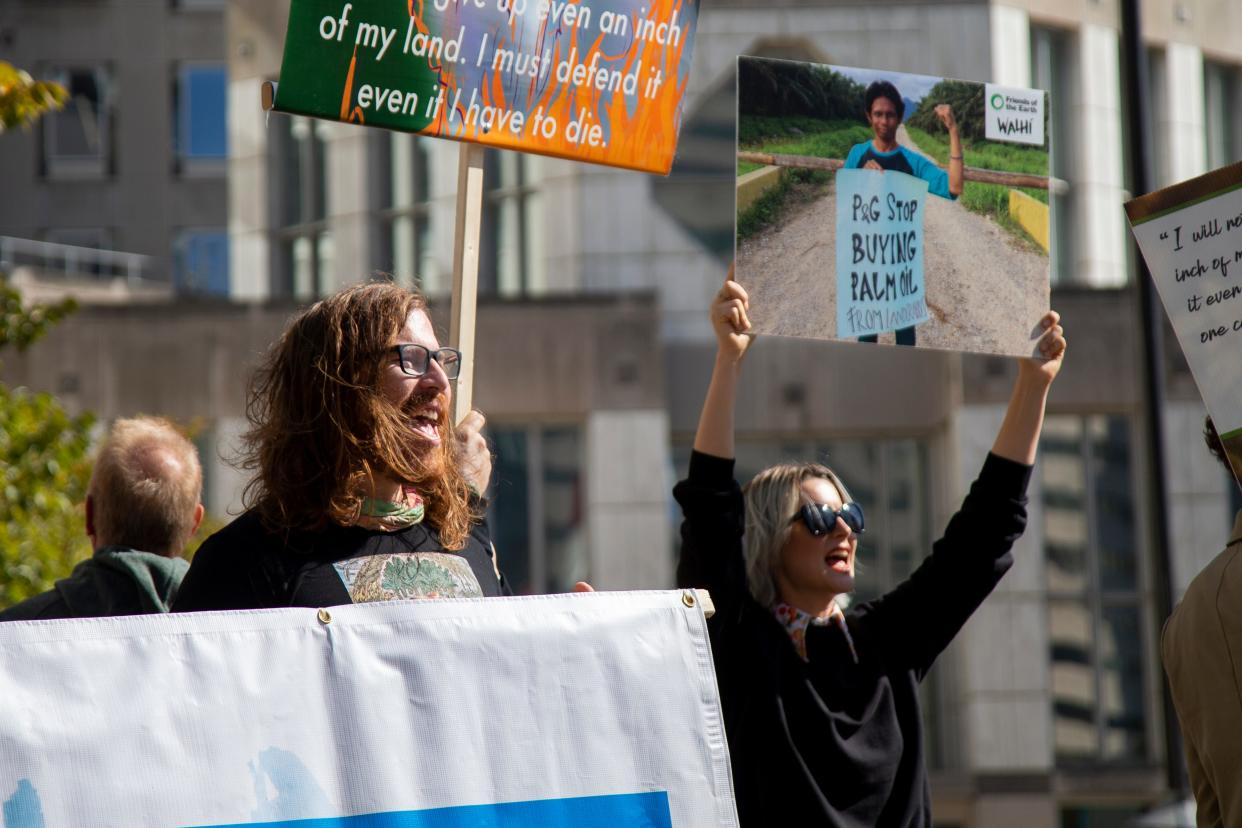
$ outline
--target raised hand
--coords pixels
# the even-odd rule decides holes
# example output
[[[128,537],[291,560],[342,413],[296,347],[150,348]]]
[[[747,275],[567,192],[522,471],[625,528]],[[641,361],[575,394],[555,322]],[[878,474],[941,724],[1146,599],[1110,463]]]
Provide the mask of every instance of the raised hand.
[[[1035,382],[1049,386],[1059,373],[1067,347],[1067,343],[1058,313],[1051,309],[1040,321],[1043,332],[1036,344],[1036,356],[1021,360],[1019,371],[1020,381]]]
[[[953,130],[958,126],[950,104],[944,103],[937,105],[934,109],[934,113],[941,121],[947,130]]]
[[[482,432],[485,422],[485,416],[478,410],[472,410],[461,422],[455,430],[454,436],[457,444],[457,457],[466,480],[481,497],[486,492],[490,479],[492,468],[492,456]]]
[[[731,265],[725,282],[714,298],[710,310],[710,318],[718,343],[718,355],[732,362],[740,362],[753,338],[749,333],[751,326],[747,313],[749,306],[748,294],[740,284],[733,280],[734,271]]]
[[[1054,311],[1050,311],[1039,321],[1043,331],[1036,344],[1036,357],[1021,359],[1018,374],[1006,413],[992,450],[999,456],[1029,465],[1034,462],[1044,419],[1045,408],[1051,384],[1060,371],[1067,346],[1059,315]]]

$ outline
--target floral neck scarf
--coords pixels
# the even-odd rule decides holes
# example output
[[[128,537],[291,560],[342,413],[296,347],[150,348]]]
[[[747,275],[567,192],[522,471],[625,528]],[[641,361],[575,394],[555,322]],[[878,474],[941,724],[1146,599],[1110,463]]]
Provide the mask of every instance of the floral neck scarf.
[[[806,631],[809,626],[826,626],[832,623],[839,627],[849,647],[854,663],[858,665],[858,657],[843,612],[834,604],[829,617],[816,617],[783,602],[778,602],[773,608],[774,615],[790,636],[796,652],[804,662],[809,662],[806,645]]]
[[[361,507],[361,514],[355,525],[371,530],[390,531],[407,528],[422,522],[425,515],[425,504],[420,495],[411,487],[402,488],[403,502],[364,498]]]

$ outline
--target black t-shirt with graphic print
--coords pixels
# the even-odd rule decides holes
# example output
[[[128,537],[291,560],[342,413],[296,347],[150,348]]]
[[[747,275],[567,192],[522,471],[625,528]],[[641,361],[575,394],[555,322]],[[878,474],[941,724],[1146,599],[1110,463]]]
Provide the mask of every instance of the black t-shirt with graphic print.
[[[493,596],[511,594],[505,581],[497,575],[486,521],[475,524],[462,550],[444,551],[435,529],[421,523],[395,532],[335,526],[319,531],[273,532],[264,526],[257,512],[249,511],[209,538],[198,550],[172,607],[173,612],[281,607],[321,607],[380,600]]]

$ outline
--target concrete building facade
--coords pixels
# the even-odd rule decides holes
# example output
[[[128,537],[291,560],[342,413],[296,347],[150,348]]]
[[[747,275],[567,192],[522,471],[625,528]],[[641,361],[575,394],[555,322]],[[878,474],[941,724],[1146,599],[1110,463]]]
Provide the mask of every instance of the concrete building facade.
[[[4,151],[0,153],[0,235],[78,248],[126,252],[152,258],[141,276],[145,281],[173,283],[184,293],[228,294],[226,213],[228,137],[223,111],[227,72],[223,1],[217,0],[180,0],[164,3],[113,2],[39,3],[14,0],[0,4],[0,57],[42,79],[60,80],[71,94],[64,111],[48,115],[31,129],[4,134]]]

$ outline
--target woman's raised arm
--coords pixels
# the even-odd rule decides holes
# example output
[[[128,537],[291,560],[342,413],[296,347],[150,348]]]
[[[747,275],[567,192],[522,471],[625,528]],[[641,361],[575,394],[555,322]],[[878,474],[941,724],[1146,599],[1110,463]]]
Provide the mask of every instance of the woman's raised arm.
[[[733,269],[731,265],[727,278],[715,297],[710,308],[711,322],[717,338],[717,352],[710,383],[695,435],[694,450],[720,458],[732,458],[734,454],[734,414],[737,386],[742,360],[752,340],[747,312],[749,303],[746,291],[733,278]]]
[[[1046,401],[1051,384],[1060,371],[1067,344],[1057,311],[1049,311],[1041,321],[1044,331],[1037,344],[1037,352],[1042,358],[1028,358],[1021,361],[1018,375],[1004,419],[991,451],[1001,457],[1027,465],[1033,465],[1043,423]]]

